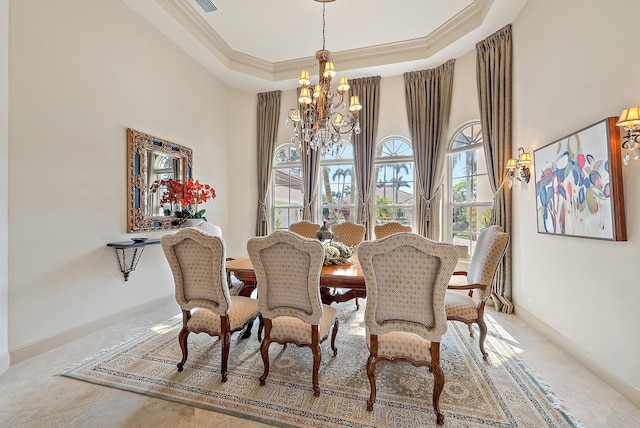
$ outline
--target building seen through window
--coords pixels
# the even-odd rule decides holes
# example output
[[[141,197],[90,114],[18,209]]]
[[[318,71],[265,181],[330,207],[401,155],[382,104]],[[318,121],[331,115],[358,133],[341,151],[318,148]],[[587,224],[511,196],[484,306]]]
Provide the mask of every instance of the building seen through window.
[[[271,202],[271,207],[274,230],[288,230],[290,224],[302,220],[303,196],[303,187],[300,151],[295,145],[286,145],[277,150],[274,159],[272,175]]]

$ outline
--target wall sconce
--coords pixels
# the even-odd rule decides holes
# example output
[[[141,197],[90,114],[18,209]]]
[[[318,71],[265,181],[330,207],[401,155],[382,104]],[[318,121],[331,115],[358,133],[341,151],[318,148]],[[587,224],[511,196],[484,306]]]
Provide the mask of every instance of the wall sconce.
[[[508,160],[506,167],[508,171],[507,178],[509,181],[509,189],[515,184],[521,183],[522,188],[525,188],[527,183],[530,181],[530,171],[527,165],[532,162],[531,154],[524,151],[522,147],[517,148],[518,156],[516,160],[512,158]]]
[[[621,147],[626,150],[623,156],[623,161],[624,165],[627,165],[631,157],[630,153],[633,152],[633,156],[635,160],[640,160],[640,107],[634,107],[623,110],[616,125],[623,128],[627,132]]]

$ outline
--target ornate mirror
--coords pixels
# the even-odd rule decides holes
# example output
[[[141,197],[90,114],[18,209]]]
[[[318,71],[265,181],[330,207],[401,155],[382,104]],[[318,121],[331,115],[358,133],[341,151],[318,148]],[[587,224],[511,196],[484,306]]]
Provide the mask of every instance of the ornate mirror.
[[[128,232],[151,230],[173,229],[179,227],[182,220],[172,214],[170,209],[161,205],[160,201],[163,191],[161,187],[156,193],[149,191],[155,180],[165,180],[172,179],[184,181],[191,177],[192,163],[192,150],[188,148],[157,137],[128,128],[127,132],[128,152]]]

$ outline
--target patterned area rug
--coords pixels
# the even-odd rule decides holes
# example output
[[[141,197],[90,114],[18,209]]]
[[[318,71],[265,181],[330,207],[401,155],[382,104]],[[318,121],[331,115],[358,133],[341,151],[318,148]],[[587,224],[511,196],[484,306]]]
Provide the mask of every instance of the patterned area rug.
[[[78,364],[62,374],[70,377],[278,426],[321,427],[413,427],[436,426],[431,397],[433,377],[427,368],[416,368],[406,363],[379,363],[377,371],[377,399],[372,413],[365,410],[370,389],[364,366],[368,355],[364,336],[363,307],[357,312],[352,301],[337,305],[340,321],[337,343],[338,354],[333,358],[328,340],[322,344],[323,357],[320,372],[321,395],[315,399],[311,386],[312,355],[309,349],[272,344],[270,348],[271,370],[265,386],[260,386],[258,381],[263,369],[257,338],[257,323],[250,338],[242,340],[237,332],[232,337],[228,381],[222,384],[219,372],[221,343],[205,334],[190,334],[189,339],[189,358],[183,372],[177,372],[176,365],[181,356],[177,335],[181,325],[180,315],[139,336]],[[477,338],[470,338],[466,325],[451,322],[441,345],[441,361],[445,376],[445,384],[440,403],[447,427],[581,427],[581,423],[567,413],[562,404],[522,363],[490,323],[486,345],[489,361],[483,361],[477,345]]]

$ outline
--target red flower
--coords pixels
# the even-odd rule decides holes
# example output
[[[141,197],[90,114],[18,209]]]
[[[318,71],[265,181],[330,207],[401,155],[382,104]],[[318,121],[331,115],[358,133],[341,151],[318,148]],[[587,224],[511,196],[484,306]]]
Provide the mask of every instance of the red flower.
[[[189,178],[185,183],[180,180],[156,180],[151,187],[151,191],[155,193],[162,186],[166,186],[166,190],[163,194],[160,200],[160,204],[179,204],[181,209],[176,213],[178,217],[187,218],[201,218],[207,220],[203,216],[205,209],[198,211],[197,205],[206,202],[210,199],[215,199],[216,195],[215,189],[207,184],[203,184],[193,178]],[[191,205],[196,205],[193,212],[189,209]]]

